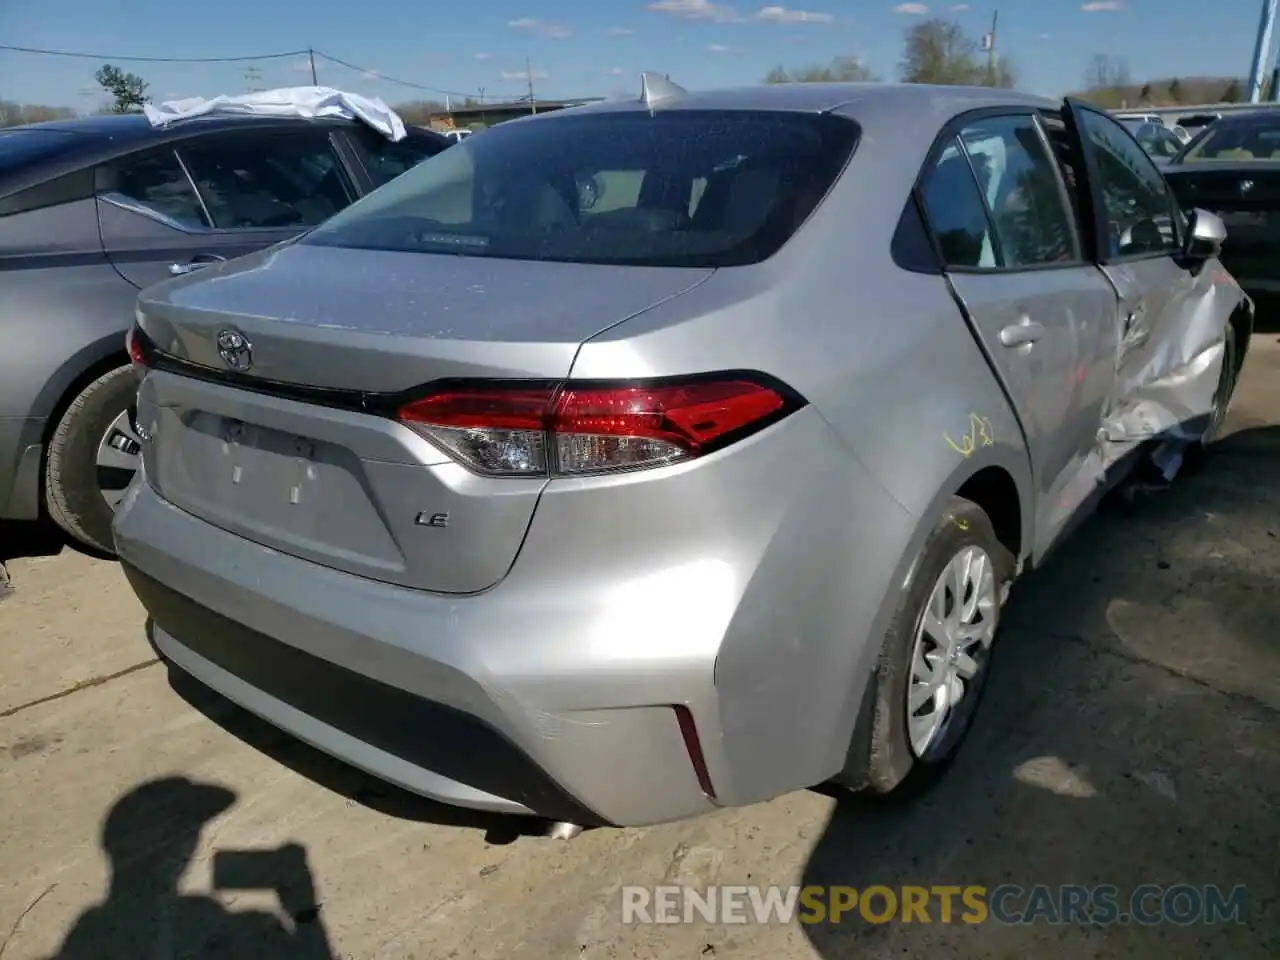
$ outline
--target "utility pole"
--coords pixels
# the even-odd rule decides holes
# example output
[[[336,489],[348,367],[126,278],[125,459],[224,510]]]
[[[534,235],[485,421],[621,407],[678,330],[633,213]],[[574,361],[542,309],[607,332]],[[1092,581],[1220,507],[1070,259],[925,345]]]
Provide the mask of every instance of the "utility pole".
[[[308,52],[311,76],[313,86],[318,86],[317,73],[315,59],[315,51],[309,47]]]
[[[996,85],[997,69],[997,37],[998,9],[993,14],[991,29],[983,41],[988,54],[988,84],[992,86]]]
[[[1247,102],[1255,104],[1261,102],[1264,82],[1268,64],[1271,58],[1272,37],[1277,11],[1277,0],[1263,0],[1260,20],[1246,98]]]
[[[261,71],[256,65],[250,65],[245,70],[244,74],[246,82],[246,93],[254,93],[260,91]]]
[[[482,106],[485,101],[485,87],[480,87],[478,91],[479,93],[479,102]]]
[[[531,114],[536,114],[536,103],[533,79],[533,74],[530,60],[526,57],[526,68],[528,91],[529,100],[530,102]]]

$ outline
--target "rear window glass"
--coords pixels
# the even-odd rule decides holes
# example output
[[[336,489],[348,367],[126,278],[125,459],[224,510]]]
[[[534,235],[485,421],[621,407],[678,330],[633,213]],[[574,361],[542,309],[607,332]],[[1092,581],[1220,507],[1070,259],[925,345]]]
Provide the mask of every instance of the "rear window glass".
[[[11,128],[6,130],[0,130],[0,173],[10,173],[32,164],[53,158],[72,147],[77,139],[75,134],[65,131],[34,129]]]
[[[1190,162],[1216,160],[1269,160],[1280,159],[1280,110],[1273,116],[1234,120],[1218,120],[1206,129],[1200,138],[1188,146],[1179,162]]]
[[[463,142],[418,165],[308,234],[303,243],[341,247],[584,263],[714,267],[756,262],[770,256],[793,234],[838,177],[857,142],[858,126],[848,119],[828,115],[745,111],[640,111],[556,117],[501,125]]]

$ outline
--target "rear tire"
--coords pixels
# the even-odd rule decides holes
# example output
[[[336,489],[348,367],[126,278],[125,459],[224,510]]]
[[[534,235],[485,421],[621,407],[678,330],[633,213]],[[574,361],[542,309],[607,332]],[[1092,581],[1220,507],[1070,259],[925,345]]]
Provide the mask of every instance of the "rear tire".
[[[66,534],[88,548],[108,556],[116,554],[111,527],[116,505],[137,469],[138,444],[132,421],[138,382],[130,366],[121,366],[95,379],[75,398],[59,420],[48,445],[45,475],[45,502],[48,515]]]
[[[971,726],[985,687],[1002,600],[1013,574],[1015,559],[996,537],[987,513],[972,502],[955,496],[924,544],[917,569],[886,634],[874,684],[875,698],[866,783],[869,793],[907,799],[930,787],[953,762]]]

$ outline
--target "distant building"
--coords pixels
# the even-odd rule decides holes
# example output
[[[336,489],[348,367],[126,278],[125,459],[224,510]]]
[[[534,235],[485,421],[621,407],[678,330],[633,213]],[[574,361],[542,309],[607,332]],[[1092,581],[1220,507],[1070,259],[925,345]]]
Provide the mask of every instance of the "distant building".
[[[430,128],[440,131],[461,128],[469,128],[475,125],[486,127],[535,113],[544,113],[600,101],[601,97],[566,100],[541,100],[531,101],[528,97],[512,101],[479,104],[457,107],[429,115]]]

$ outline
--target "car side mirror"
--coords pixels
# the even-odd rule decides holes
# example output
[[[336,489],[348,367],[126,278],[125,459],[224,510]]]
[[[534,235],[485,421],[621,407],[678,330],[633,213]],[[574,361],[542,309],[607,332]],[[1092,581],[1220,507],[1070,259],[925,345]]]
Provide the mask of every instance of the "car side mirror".
[[[1197,208],[1190,213],[1187,234],[1183,252],[1188,259],[1205,260],[1218,257],[1227,238],[1226,226],[1219,216],[1211,212]]]

